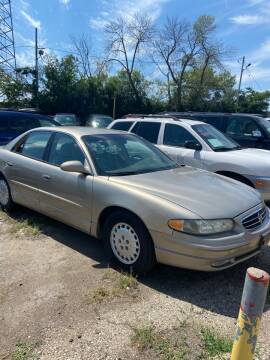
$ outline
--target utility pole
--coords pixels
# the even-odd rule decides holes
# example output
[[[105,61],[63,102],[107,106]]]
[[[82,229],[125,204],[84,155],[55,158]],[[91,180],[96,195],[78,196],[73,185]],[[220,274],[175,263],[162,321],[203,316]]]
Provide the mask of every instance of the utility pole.
[[[241,91],[242,79],[244,70],[245,62],[245,56],[243,56],[242,61],[242,63],[240,77],[238,91],[238,97],[239,99],[240,91]]]
[[[116,92],[114,92],[113,105],[113,119],[115,119],[116,109]]]
[[[38,106],[38,98],[39,82],[38,65],[38,30],[39,29],[35,28],[35,91],[35,103],[37,108]]]
[[[245,64],[245,56],[243,56],[242,61],[240,76],[238,89],[237,100],[237,112],[239,107],[239,103],[241,88],[243,76],[244,71],[248,69],[247,68],[251,66],[251,63],[249,63],[246,67]]]

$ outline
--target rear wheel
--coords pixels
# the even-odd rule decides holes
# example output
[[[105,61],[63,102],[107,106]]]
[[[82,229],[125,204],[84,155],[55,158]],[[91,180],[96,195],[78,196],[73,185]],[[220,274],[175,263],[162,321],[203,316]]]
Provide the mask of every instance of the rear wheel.
[[[0,205],[1,209],[8,212],[12,210],[14,206],[14,204],[12,200],[9,186],[7,182],[4,178],[0,178]]]
[[[145,226],[136,216],[124,211],[119,211],[110,215],[105,222],[103,232],[103,239],[106,251],[110,259],[117,263],[119,265],[125,270],[137,274],[143,274],[151,270],[155,263],[155,256],[153,242]]]

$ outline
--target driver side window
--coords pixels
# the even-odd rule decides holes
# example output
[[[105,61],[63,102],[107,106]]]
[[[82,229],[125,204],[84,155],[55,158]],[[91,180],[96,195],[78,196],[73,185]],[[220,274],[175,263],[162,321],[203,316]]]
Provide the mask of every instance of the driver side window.
[[[63,134],[58,133],[53,140],[51,148],[48,159],[48,162],[51,164],[60,166],[62,164],[67,161],[79,161],[83,164],[85,164],[85,157],[82,151],[76,141],[69,135]]]
[[[163,144],[168,146],[179,147],[185,147],[186,140],[187,141],[193,141],[197,143],[198,143],[197,139],[188,131],[184,128],[181,126],[176,125],[172,124],[166,124],[165,127]]]

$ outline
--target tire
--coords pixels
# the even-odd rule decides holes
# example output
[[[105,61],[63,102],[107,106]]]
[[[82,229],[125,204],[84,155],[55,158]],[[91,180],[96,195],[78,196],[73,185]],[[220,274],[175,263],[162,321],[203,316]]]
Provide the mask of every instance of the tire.
[[[12,211],[14,207],[14,203],[13,203],[9,186],[7,181],[2,177],[0,177],[0,208],[4,211],[8,212]]]
[[[154,247],[151,237],[145,226],[136,216],[124,211],[118,211],[113,213],[106,219],[103,230],[102,236],[106,253],[108,256],[109,260],[114,262],[123,269],[128,272],[133,273],[138,275],[142,275],[150,271],[154,266],[156,262]]]

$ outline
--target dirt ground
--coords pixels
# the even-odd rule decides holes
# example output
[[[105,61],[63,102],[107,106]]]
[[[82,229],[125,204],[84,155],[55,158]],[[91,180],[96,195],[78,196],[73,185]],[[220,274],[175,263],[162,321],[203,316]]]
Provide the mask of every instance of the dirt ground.
[[[210,355],[200,353],[202,345],[197,329],[206,327],[227,338],[232,338],[239,307],[246,268],[253,265],[270,272],[270,247],[265,247],[260,257],[221,273],[201,273],[159,265],[147,276],[131,282],[116,270],[110,270],[104,258],[102,247],[99,241],[59,223],[21,208],[12,218],[0,211],[0,359],[91,359],[96,360],[153,359],[165,359],[167,348],[162,350],[160,346],[145,351],[132,340],[134,329],[150,327],[161,334],[170,334],[177,329],[184,328],[186,345],[192,350],[188,355],[167,356],[167,359],[208,359]],[[257,359],[270,359],[270,304],[267,304],[264,312],[257,353]]]

